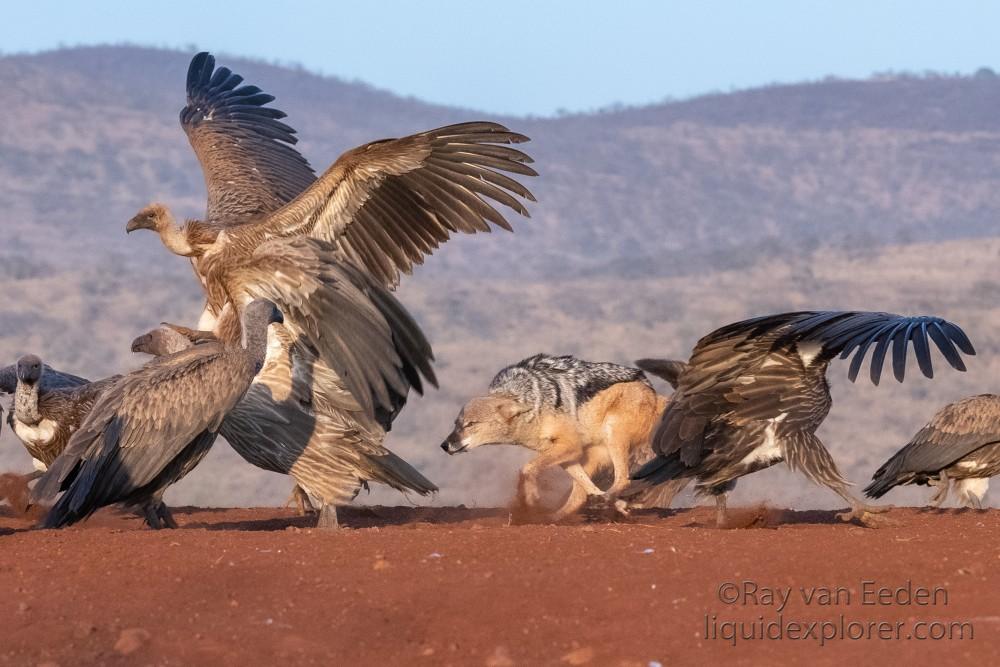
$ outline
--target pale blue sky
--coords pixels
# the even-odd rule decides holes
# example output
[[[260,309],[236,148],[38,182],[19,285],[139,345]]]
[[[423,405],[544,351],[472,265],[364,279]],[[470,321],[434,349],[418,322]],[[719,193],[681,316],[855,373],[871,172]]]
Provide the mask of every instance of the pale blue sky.
[[[431,101],[497,112],[551,114],[557,109],[588,110],[618,102],[637,104],[719,90],[822,78],[827,75],[857,78],[888,70],[971,72],[980,66],[1000,64],[997,50],[1000,3],[959,0],[851,0],[829,1],[779,0],[676,2],[644,0],[503,0],[480,4],[471,0],[426,0],[419,2],[283,2],[275,0],[130,2],[110,0],[13,2],[0,0],[0,49],[5,53],[43,50],[65,45],[127,42],[185,48],[192,45],[212,51],[299,63],[314,71],[368,82],[378,87]]]

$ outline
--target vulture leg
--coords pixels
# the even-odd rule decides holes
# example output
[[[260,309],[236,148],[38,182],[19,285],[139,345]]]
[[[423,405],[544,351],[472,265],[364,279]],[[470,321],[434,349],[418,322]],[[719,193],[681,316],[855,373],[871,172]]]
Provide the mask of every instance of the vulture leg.
[[[339,528],[339,523],[337,515],[337,509],[335,505],[329,504],[324,504],[320,510],[317,522],[317,528],[326,529],[335,529]]]
[[[811,481],[828,488],[850,504],[850,511],[837,514],[837,518],[846,522],[856,520],[866,527],[877,527],[873,515],[887,512],[891,509],[891,505],[878,506],[868,505],[850,493],[848,489],[851,485],[841,474],[836,464],[826,448],[814,433],[798,433],[783,444],[786,462],[792,470],[800,471]]]
[[[938,480],[929,480],[929,483],[937,487],[935,494],[931,497],[931,506],[938,510],[947,498],[950,488],[950,481],[945,470],[941,470]]]
[[[981,510],[983,507],[982,500],[985,495],[988,488],[988,478],[970,478],[964,479],[957,483],[956,487],[964,508]]]
[[[293,488],[291,494],[284,507],[295,504],[298,516],[305,516],[313,511],[312,504],[304,490],[297,483]]]
[[[716,528],[724,528],[728,525],[727,506],[728,493],[732,492],[736,486],[736,480],[729,481],[713,485],[707,488],[706,492],[715,498],[716,510]],[[683,485],[679,485],[676,490],[683,489]]]
[[[715,495],[716,509],[716,528],[724,528],[727,524],[727,492],[723,492]]]

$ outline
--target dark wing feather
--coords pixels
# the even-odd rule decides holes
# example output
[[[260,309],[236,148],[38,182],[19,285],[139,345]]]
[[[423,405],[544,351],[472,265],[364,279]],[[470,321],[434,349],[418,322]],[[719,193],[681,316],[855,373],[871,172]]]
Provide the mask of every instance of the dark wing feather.
[[[66,450],[38,482],[32,494],[35,500],[52,497],[61,490],[66,491],[46,521],[46,525],[62,525],[85,517],[100,507],[130,499],[170,467],[185,464],[177,458],[206,432],[215,432],[227,412],[233,408],[247,388],[250,378],[233,377],[221,344],[207,343],[172,355],[155,359],[114,384],[97,400],[90,414],[72,438]]]
[[[267,106],[274,98],[254,86],[241,85],[243,78],[224,67],[215,69],[215,58],[207,53],[198,53],[190,63],[187,79],[187,104],[180,113],[180,122],[202,166],[208,195],[206,220],[221,224],[241,223],[253,216],[273,211],[290,201],[314,182],[315,174],[304,157],[292,147],[297,141],[294,130],[280,121],[287,114]]]
[[[954,347],[969,355],[974,355],[975,351],[965,334],[957,325],[934,316],[918,316],[910,317],[886,313],[855,311],[828,311],[789,313],[737,323],[723,328],[724,336],[744,335],[756,338],[769,331],[781,331],[773,344],[774,348],[787,347],[800,342],[814,342],[822,345],[822,358],[827,360],[839,355],[845,359],[854,354],[849,372],[850,379],[854,381],[870,345],[875,345],[871,363],[871,378],[873,383],[878,384],[886,354],[892,349],[892,363],[894,376],[901,382],[904,378],[908,343],[913,342],[914,352],[922,372],[928,377],[933,377],[929,339],[934,342],[950,365],[959,370],[966,369]],[[717,339],[719,331],[710,335]]]
[[[530,156],[507,145],[525,142],[527,138],[493,122],[475,122],[452,125],[402,138],[372,142],[343,154],[316,182],[294,200],[259,223],[248,226],[244,233],[287,237],[303,235],[335,243],[343,255],[367,271],[385,286],[396,285],[400,272],[407,273],[454,233],[489,232],[492,224],[510,231],[510,225],[494,206],[497,202],[524,216],[530,215],[520,200],[534,201],[533,195],[522,185],[502,172],[534,177]]]
[[[390,292],[369,275],[340,260],[335,246],[321,241],[302,237],[269,241],[260,246],[246,265],[230,273],[230,293],[244,295],[246,299],[266,298],[275,302],[284,313],[286,326],[298,346],[308,343],[335,373],[366,412],[384,411],[393,415],[401,408],[410,387],[422,391],[424,379],[437,386],[432,366],[433,353],[420,327]]]
[[[969,397],[945,406],[902,448],[877,470],[873,477],[873,482],[864,490],[869,496],[880,497],[896,485],[908,483],[921,476],[932,476],[985,446],[1000,442],[1000,396],[987,394]]]

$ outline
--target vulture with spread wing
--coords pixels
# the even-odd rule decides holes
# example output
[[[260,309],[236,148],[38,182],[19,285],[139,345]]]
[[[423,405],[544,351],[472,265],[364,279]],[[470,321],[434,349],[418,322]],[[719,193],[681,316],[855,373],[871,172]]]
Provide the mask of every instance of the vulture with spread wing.
[[[117,503],[148,507],[147,523],[154,528],[176,526],[161,498],[165,490],[193,469],[210,449],[227,414],[236,407],[263,366],[267,348],[269,325],[282,322],[282,315],[272,302],[260,299],[246,305],[242,321],[243,340],[234,342],[208,342],[156,359],[120,379],[102,393],[64,451],[39,480],[31,496],[37,501],[64,492],[43,520],[43,527],[55,528],[81,521],[101,507]]]
[[[849,503],[852,511],[839,516],[868,523],[869,513],[883,509],[866,506],[847,491],[850,486],[815,433],[833,405],[825,373],[830,362],[838,356],[845,359],[853,354],[848,377],[854,381],[868,352],[872,348],[870,378],[878,385],[886,355],[891,347],[894,377],[903,381],[908,347],[912,344],[919,367],[927,378],[933,375],[930,346],[932,340],[952,367],[966,370],[959,351],[969,355],[976,353],[961,328],[937,317],[912,317],[870,312],[797,312],[755,318],[723,327],[699,340],[686,367],[679,367],[678,387],[653,436],[653,450],[659,455],[637,471],[632,478],[654,484],[685,477],[697,478],[696,490],[716,497],[718,525],[725,525],[725,500],[738,478],[782,461],[814,482],[830,488]],[[638,363],[639,367],[657,374],[658,365]]]
[[[869,497],[879,498],[896,486],[910,484],[937,486],[937,490],[932,499],[932,505],[938,507],[946,500],[953,483],[960,501],[964,506],[980,509],[991,477],[1000,474],[1000,395],[986,394],[964,398],[943,408],[905,446],[878,469],[865,492]]]
[[[534,201],[530,192],[508,174],[534,176],[529,156],[510,146],[528,139],[492,122],[457,124],[401,138],[373,142],[344,153],[319,179],[294,147],[295,131],[280,121],[284,113],[266,105],[274,99],[226,68],[215,68],[214,57],[202,52],[191,61],[187,81],[188,103],[181,112],[181,123],[202,166],[209,198],[205,218],[178,225],[163,205],[149,205],[128,222],[127,231],[154,229],[168,250],[189,258],[206,291],[208,305],[198,327],[222,338],[236,335],[239,312],[251,298],[267,297],[282,307],[287,325],[272,339],[269,366],[247,398],[243,418],[230,420],[225,437],[245,459],[264,468],[292,474],[305,494],[321,507],[320,524],[335,525],[335,507],[372,479],[426,494],[435,487],[380,444],[411,388],[421,392],[424,380],[434,384],[431,350],[421,331],[402,306],[386,291],[451,235],[511,227],[495,206],[497,202],[527,217],[522,200]]]

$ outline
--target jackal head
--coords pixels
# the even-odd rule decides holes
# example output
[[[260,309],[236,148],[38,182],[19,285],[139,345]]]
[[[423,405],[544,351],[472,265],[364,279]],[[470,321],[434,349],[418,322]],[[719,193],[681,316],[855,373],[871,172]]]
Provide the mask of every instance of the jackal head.
[[[456,419],[454,429],[440,446],[447,454],[456,454],[484,445],[507,444],[516,444],[518,423],[522,416],[530,411],[531,407],[505,396],[488,395],[471,399],[463,408]]]

